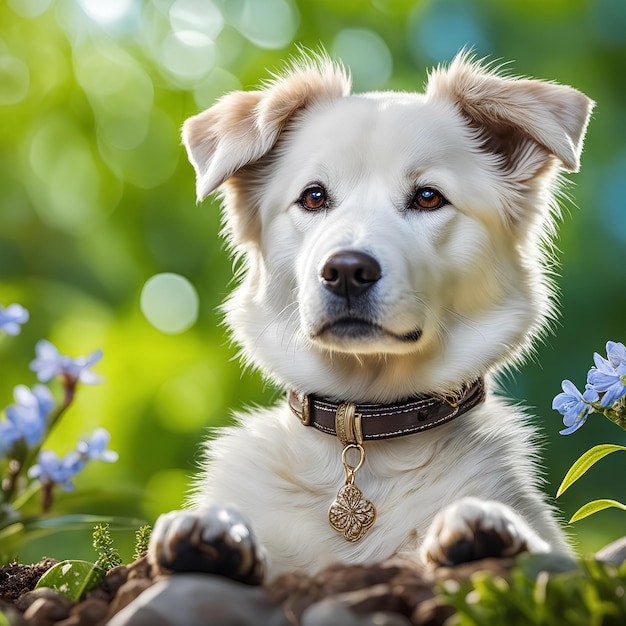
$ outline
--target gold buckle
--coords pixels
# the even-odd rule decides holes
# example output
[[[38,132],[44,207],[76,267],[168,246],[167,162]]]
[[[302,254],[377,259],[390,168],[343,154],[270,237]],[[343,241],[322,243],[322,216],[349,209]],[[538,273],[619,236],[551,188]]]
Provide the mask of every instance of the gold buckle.
[[[336,412],[335,425],[336,434],[342,445],[355,444],[360,446],[363,442],[362,423],[362,414],[356,412],[356,405],[352,403],[345,403],[339,405]]]
[[[301,405],[302,406],[301,415],[299,416],[301,423],[305,426],[310,426],[311,421],[310,408],[310,400],[308,395],[304,394],[302,398]]]
[[[455,410],[447,417],[454,417],[458,413],[459,409],[460,399],[457,393],[453,392],[450,392],[445,394],[439,394],[439,396],[443,402]]]

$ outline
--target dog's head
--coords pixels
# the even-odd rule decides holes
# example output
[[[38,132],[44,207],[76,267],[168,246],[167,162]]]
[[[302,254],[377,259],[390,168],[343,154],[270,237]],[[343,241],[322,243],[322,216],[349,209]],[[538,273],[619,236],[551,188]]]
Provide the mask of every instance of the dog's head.
[[[424,94],[387,92],[350,95],[350,81],[341,67],[323,59],[297,65],[259,91],[231,93],[184,124],[183,139],[197,174],[197,193],[200,200],[219,187],[223,191],[227,230],[235,251],[243,256],[243,278],[226,307],[228,323],[248,360],[281,383],[304,391],[358,401],[389,401],[417,393],[453,389],[519,354],[549,315],[549,291],[543,271],[543,243],[550,232],[559,171],[578,171],[582,143],[592,104],[583,94],[567,86],[502,77],[461,54],[448,68],[433,71]]]

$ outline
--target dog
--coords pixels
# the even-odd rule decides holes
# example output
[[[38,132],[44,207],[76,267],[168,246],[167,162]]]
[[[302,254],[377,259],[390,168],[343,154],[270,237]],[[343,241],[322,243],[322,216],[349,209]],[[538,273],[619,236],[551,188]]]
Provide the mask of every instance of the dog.
[[[432,70],[423,93],[385,92],[354,94],[344,66],[322,55],[305,57],[255,91],[230,93],[183,125],[183,141],[197,176],[198,202],[217,190],[221,191],[228,242],[241,267],[239,283],[224,306],[226,321],[247,365],[257,368],[288,395],[276,407],[250,410],[206,446],[204,463],[187,510],[168,513],[157,519],[149,549],[149,561],[164,572],[205,570],[255,585],[295,569],[312,574],[334,563],[370,563],[398,555],[429,567],[524,552],[572,552],[551,502],[543,495],[534,431],[524,410],[495,395],[494,373],[523,359],[555,308],[546,264],[555,223],[562,172],[578,172],[582,144],[594,102],[572,87],[506,75],[463,52],[448,65]]]

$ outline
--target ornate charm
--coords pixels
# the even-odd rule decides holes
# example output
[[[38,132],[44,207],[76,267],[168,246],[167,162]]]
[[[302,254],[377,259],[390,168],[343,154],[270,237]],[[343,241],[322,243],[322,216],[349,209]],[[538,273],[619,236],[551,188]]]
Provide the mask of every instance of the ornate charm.
[[[356,542],[364,536],[374,523],[376,518],[376,509],[372,502],[363,497],[361,490],[353,484],[349,482],[340,489],[334,502],[329,509],[328,516],[331,526],[337,531],[342,533],[347,541]]]
[[[342,461],[346,474],[346,481],[344,485],[339,491],[335,500],[328,510],[328,517],[331,527],[343,534],[345,539],[350,542],[356,542],[364,536],[374,523],[376,518],[376,509],[372,502],[363,497],[361,490],[354,485],[355,474],[362,467],[365,460],[361,419],[362,415],[356,412],[356,406],[350,402],[339,406],[336,412],[335,428],[338,438],[344,446],[342,453]],[[347,455],[352,450],[358,453],[359,457],[355,466],[348,462]]]

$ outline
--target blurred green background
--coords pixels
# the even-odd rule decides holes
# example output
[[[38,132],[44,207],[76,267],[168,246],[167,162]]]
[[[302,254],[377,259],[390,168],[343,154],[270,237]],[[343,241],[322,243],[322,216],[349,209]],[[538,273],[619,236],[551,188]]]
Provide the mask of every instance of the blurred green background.
[[[280,393],[264,385],[258,373],[241,372],[220,322],[218,306],[229,289],[232,267],[219,237],[219,210],[212,200],[196,207],[193,174],[180,145],[179,129],[185,118],[208,106],[227,90],[254,88],[302,45],[315,49],[321,44],[351,67],[356,90],[383,89],[420,90],[430,66],[451,59],[460,48],[471,45],[478,55],[509,62],[512,72],[574,85],[597,101],[580,173],[573,176],[558,240],[562,313],[558,324],[521,371],[503,377],[506,393],[532,407],[545,439],[543,451],[548,470],[546,491],[553,495],[568,466],[586,449],[599,442],[626,443],[626,434],[597,415],[574,435],[560,438],[561,418],[550,407],[564,377],[582,386],[594,351],[604,352],[605,341],[625,341],[626,281],[626,110],[623,104],[626,69],[626,3],[619,0],[87,0],[2,0],[0,7],[0,304],[22,303],[32,315],[19,337],[0,338],[0,407],[11,403],[14,384],[35,382],[28,369],[37,339],[47,337],[65,354],[77,356],[101,347],[105,356],[95,370],[106,378],[105,385],[81,388],[78,399],[48,445],[61,454],[74,447],[77,437],[103,425],[112,433],[111,447],[121,455],[116,465],[92,463],[78,478],[75,494],[58,494],[56,513],[72,512],[134,516],[152,522],[159,513],[180,506],[198,458],[198,440],[208,427],[228,423],[230,413],[252,403],[271,403]],[[605,497],[626,501],[626,457],[614,454],[597,466],[559,501],[566,517],[589,499]],[[30,562],[44,555],[60,558],[92,558],[89,531],[78,531],[30,541],[19,550],[20,561]],[[584,552],[626,533],[626,513],[608,510],[575,525],[571,531]],[[132,532],[113,533],[125,558],[129,558]]]

